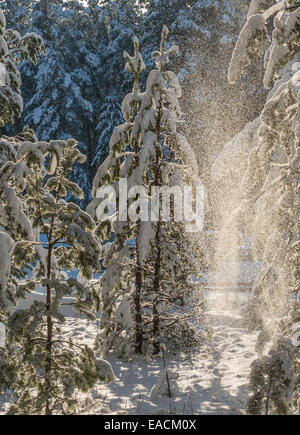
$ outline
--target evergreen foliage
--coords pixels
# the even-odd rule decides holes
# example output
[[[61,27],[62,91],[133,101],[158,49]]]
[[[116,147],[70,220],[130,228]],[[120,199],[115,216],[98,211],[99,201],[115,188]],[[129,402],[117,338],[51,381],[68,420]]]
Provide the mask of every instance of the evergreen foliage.
[[[181,89],[176,75],[165,68],[170,56],[177,51],[177,46],[166,48],[166,41],[168,30],[164,27],[159,51],[153,53],[157,69],[152,70],[147,79],[145,92],[140,91],[140,77],[145,68],[139,49],[139,41],[134,37],[134,56],[124,53],[126,68],[134,77],[133,91],[126,95],[122,104],[122,111],[125,122],[115,129],[110,141],[110,153],[99,169],[94,180],[93,189],[94,199],[87,210],[100,221],[100,227],[107,227],[108,237],[114,235],[113,241],[106,245],[105,271],[101,280],[101,295],[102,305],[101,332],[99,340],[105,352],[116,348],[120,354],[141,353],[159,353],[163,342],[162,331],[170,331],[170,327],[181,321],[183,326],[185,315],[181,313],[177,302],[184,297],[181,292],[179,273],[184,267],[180,257],[180,242],[175,240],[173,222],[164,223],[160,211],[155,221],[146,218],[151,208],[148,196],[143,195],[143,189],[150,194],[153,189],[168,185],[171,176],[184,171],[181,166],[166,157],[176,151],[183,160],[192,156],[192,151],[182,135],[178,133],[176,127],[181,115],[178,99],[181,95]],[[117,193],[118,201],[125,193],[129,215],[129,219],[121,217],[119,208],[111,215],[111,219],[105,220],[109,203],[104,197],[105,185],[111,186]],[[120,192],[118,181],[126,179],[126,192]],[[135,188],[135,195],[128,197],[131,188]],[[191,277],[192,271],[186,274]]]
[[[264,82],[268,88],[277,79],[261,114],[257,144],[251,151],[242,187],[245,196],[236,215],[240,223],[253,238],[253,250],[256,261],[262,261],[262,269],[255,282],[246,313],[246,319],[250,328],[260,330],[257,346],[257,350],[261,355],[268,341],[272,346],[268,357],[260,359],[253,363],[250,382],[252,394],[249,403],[249,410],[254,413],[261,413],[263,400],[268,402],[267,408],[270,413],[292,413],[299,396],[299,382],[293,382],[299,367],[299,347],[292,344],[292,338],[299,316],[299,243],[296,238],[299,231],[299,190],[298,186],[299,158],[299,61],[299,52],[300,36],[299,30],[300,8],[286,9],[286,2],[267,4],[252,0],[248,19],[242,30],[236,45],[229,70],[229,79],[232,80],[238,77],[254,56],[262,54],[267,46],[268,52]],[[266,26],[267,20],[274,16],[274,26],[271,45]]]

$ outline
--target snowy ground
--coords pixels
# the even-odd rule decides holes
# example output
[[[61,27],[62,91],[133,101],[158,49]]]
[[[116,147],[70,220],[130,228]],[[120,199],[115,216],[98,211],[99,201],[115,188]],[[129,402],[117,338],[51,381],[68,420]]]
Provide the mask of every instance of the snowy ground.
[[[163,369],[163,362],[159,359],[149,364],[142,358],[129,363],[110,358],[111,363],[118,381],[110,385],[99,384],[91,394],[85,405],[87,412],[103,412],[103,407],[105,412],[124,414],[243,414],[247,398],[247,384],[250,364],[255,357],[254,347],[256,340],[256,334],[249,334],[243,329],[240,313],[241,306],[245,299],[245,294],[213,292],[208,297],[208,321],[212,329],[212,336],[211,341],[203,346],[197,355],[183,357],[168,361],[168,366],[172,372],[178,373],[178,384],[181,394],[174,398],[161,398],[151,401],[150,393]],[[83,331],[82,339],[91,338],[92,332]],[[77,333],[81,332],[77,325]]]
[[[117,382],[109,384],[100,384],[84,399],[79,413],[155,414],[243,414],[247,398],[247,382],[250,364],[255,357],[254,347],[256,339],[256,334],[249,334],[243,329],[240,314],[240,308],[245,299],[245,294],[210,292],[208,298],[208,321],[212,329],[212,338],[208,343],[204,344],[196,355],[167,360],[167,364],[171,371],[178,374],[178,386],[181,394],[171,399],[162,397],[151,400],[150,395],[152,388],[156,383],[163,368],[163,363],[161,359],[148,363],[142,358],[137,359],[129,363],[109,357],[117,378]],[[78,341],[92,345],[97,330],[96,325],[81,319],[69,318],[64,332],[65,336],[75,335]],[[0,405],[0,412],[5,410]]]

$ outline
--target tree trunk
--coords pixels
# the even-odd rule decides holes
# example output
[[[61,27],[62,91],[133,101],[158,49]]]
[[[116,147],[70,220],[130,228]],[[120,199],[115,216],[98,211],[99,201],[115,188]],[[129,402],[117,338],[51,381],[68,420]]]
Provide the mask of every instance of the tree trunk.
[[[142,320],[141,299],[142,277],[142,273],[140,265],[139,256],[137,251],[136,265],[135,276],[135,295],[134,299],[135,311],[135,325],[136,329],[135,346],[135,350],[137,354],[142,354],[143,333],[142,326]]]
[[[161,225],[160,218],[160,210],[161,204],[159,204],[159,213],[155,237],[155,245],[157,250],[156,254],[154,270],[153,289],[154,293],[154,297],[152,309],[153,319],[153,340],[154,354],[158,354],[160,351],[160,318],[159,313],[157,308],[159,303],[160,295],[160,287],[161,265],[161,257],[160,234],[160,229]],[[155,178],[155,186],[160,186],[160,161],[159,154],[160,150],[161,128],[162,104],[162,98],[161,96],[158,110],[158,114],[156,128],[157,143],[156,147]]]
[[[160,351],[160,320],[159,313],[157,308],[159,303],[160,285],[161,260],[160,236],[160,222],[158,221],[155,238],[155,244],[157,248],[157,252],[156,256],[154,272],[153,288],[155,296],[153,302],[153,340],[154,354],[158,354]]]
[[[41,3],[42,9],[45,17],[49,16],[48,15],[48,0],[42,0]]]
[[[50,400],[51,390],[51,382],[52,360],[52,348],[53,330],[53,326],[52,317],[50,313],[51,305],[51,288],[49,284],[47,286],[47,297],[46,301],[47,309],[47,336],[46,349],[47,355],[46,355],[45,378],[45,382],[46,404],[46,415],[52,415]],[[47,279],[49,280],[51,276],[51,265],[52,253],[53,245],[49,244],[48,256],[47,261]]]

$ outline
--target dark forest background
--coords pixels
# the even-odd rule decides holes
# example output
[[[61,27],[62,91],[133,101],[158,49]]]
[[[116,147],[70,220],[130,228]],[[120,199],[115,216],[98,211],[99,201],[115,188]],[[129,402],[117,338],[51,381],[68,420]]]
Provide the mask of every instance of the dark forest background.
[[[249,1],[219,0],[91,0],[83,1],[39,0],[8,0],[0,2],[7,19],[7,26],[15,28],[21,33],[35,32],[42,36],[46,47],[47,55],[39,57],[37,65],[21,63],[24,105],[23,116],[1,133],[15,135],[26,125],[33,129],[40,140],[75,138],[87,158],[86,165],[76,168],[75,178],[84,190],[88,202],[93,178],[98,167],[107,155],[109,139],[115,126],[122,122],[120,103],[132,85],[129,74],[124,70],[123,51],[132,52],[132,36],[140,37],[141,50],[148,70],[153,67],[151,52],[158,47],[162,28],[165,23],[170,29],[169,44],[176,43],[181,51],[172,66],[179,75],[184,91],[182,104],[185,114],[182,127],[196,153],[203,183],[209,185],[210,169],[212,161],[225,144],[261,111],[264,99],[264,92],[261,86],[261,65],[258,61],[244,78],[242,83],[232,86],[227,81],[227,70],[234,44],[245,20]]]

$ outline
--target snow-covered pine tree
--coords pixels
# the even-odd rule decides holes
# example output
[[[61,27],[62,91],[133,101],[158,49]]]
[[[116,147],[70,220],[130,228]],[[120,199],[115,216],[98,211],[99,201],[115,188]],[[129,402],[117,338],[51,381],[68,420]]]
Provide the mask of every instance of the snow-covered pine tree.
[[[275,4],[272,0],[268,1],[252,0],[249,10],[247,20],[240,34],[233,53],[228,73],[228,77],[229,81],[234,82],[251,62],[256,56],[260,56],[264,54],[266,49],[270,49],[266,62],[264,81],[265,87],[270,88],[274,80],[278,78],[282,69],[290,59],[291,61],[298,50],[299,44],[299,5],[293,6],[296,0],[292,0],[288,5],[285,1],[280,1]],[[272,36],[272,47],[266,24],[272,18],[274,18],[274,30]]]
[[[21,3],[16,0],[4,0],[0,2],[0,7],[3,11],[6,18],[6,24],[8,29],[13,29],[17,31],[22,35],[27,32],[31,33],[28,26],[29,17],[28,13],[31,2],[31,0],[26,0]],[[1,128],[1,134],[6,134],[11,136],[15,135],[19,132],[24,128],[24,120],[20,117],[15,119],[13,124],[7,124]],[[25,65],[29,66],[27,62],[21,61],[19,67],[20,75],[22,82],[22,91],[23,105],[26,105],[27,99],[27,90],[32,87],[32,80],[30,83],[26,80],[24,81],[24,77],[22,77],[22,69]]]
[[[175,282],[180,282],[180,272],[183,266],[179,240],[174,237],[176,225],[178,230],[183,230],[176,222],[177,217],[165,217],[162,212],[163,194],[159,193],[160,208],[157,218],[157,222],[152,223],[152,234],[149,251],[143,254],[145,271],[146,283],[145,298],[151,306],[151,317],[147,316],[151,326],[151,332],[147,333],[155,355],[160,352],[163,342],[163,338],[169,336],[171,330],[179,332],[178,325],[184,327],[184,314],[175,309],[176,302],[183,298],[182,287]],[[148,83],[153,80],[151,76],[155,77],[155,91],[152,100],[152,109],[154,113],[155,124],[151,130],[155,137],[155,159],[151,166],[152,175],[149,179],[149,188],[161,188],[170,186],[170,179],[178,173],[178,164],[173,160],[180,157],[184,163],[189,157],[192,151],[184,137],[178,133],[177,126],[181,119],[181,112],[179,101],[181,94],[181,88],[177,77],[172,71],[166,70],[172,53],[178,52],[178,46],[172,46],[167,50],[168,27],[164,26],[161,36],[160,50],[153,53],[152,56],[155,61],[157,69],[152,71],[149,75],[146,86],[146,94],[148,87]],[[194,160],[190,171],[197,177],[197,172],[193,168],[198,166]],[[175,157],[168,158],[168,154]],[[179,340],[183,335],[179,334]],[[190,316],[194,315],[191,310]],[[188,286],[188,279],[185,284]]]
[[[74,412],[76,405],[74,391],[88,391],[98,380],[103,378],[103,364],[109,366],[103,361],[97,359],[92,350],[83,344],[75,343],[71,340],[64,340],[61,334],[61,327],[65,320],[60,310],[63,297],[73,297],[72,308],[91,319],[95,319],[95,312],[98,298],[88,284],[84,284],[80,279],[69,278],[67,274],[70,270],[79,270],[80,275],[88,280],[92,279],[92,273],[99,269],[100,243],[93,234],[94,224],[92,218],[75,204],[64,201],[69,190],[80,199],[83,194],[82,190],[68,178],[75,162],[84,162],[84,156],[77,150],[77,143],[73,140],[64,141],[38,142],[24,142],[20,144],[17,155],[17,162],[14,167],[14,175],[18,176],[16,182],[20,183],[21,176],[25,175],[26,191],[20,190],[25,198],[24,211],[28,214],[24,218],[35,236],[34,242],[28,237],[14,243],[11,252],[12,263],[20,272],[35,265],[32,276],[17,283],[15,298],[26,297],[27,293],[41,287],[46,290],[45,302],[36,301],[26,310],[17,309],[7,318],[7,337],[8,359],[3,369],[6,374],[4,381],[12,390],[15,396],[15,400],[10,410],[11,413],[44,413],[48,414]],[[37,262],[36,245],[43,251]],[[44,168],[46,156],[50,162],[47,173]],[[17,165],[21,165],[27,172],[22,174]],[[39,234],[43,235],[45,242],[40,239]]]
[[[14,222],[19,218],[22,222],[18,223],[20,233],[29,235],[27,223],[23,220],[22,207],[20,203],[16,198],[13,190],[8,184],[11,174],[14,170],[18,171],[18,177],[22,177],[24,172],[21,164],[15,169],[14,163],[16,160],[18,145],[16,143],[22,137],[30,140],[33,135],[28,129],[24,129],[23,133],[18,138],[12,139],[5,137],[1,138],[0,161],[1,174],[0,189],[1,193],[0,202],[0,226],[1,236],[3,243],[1,248],[4,255],[0,259],[0,266],[3,271],[0,288],[0,311],[2,315],[11,304],[15,290],[14,284],[8,282],[10,275],[11,268],[10,253],[14,241],[10,238],[15,236],[15,232],[11,231]],[[21,92],[21,80],[18,68],[21,60],[36,62],[38,52],[44,50],[42,39],[37,35],[32,33],[22,36],[17,32],[11,29],[6,30],[6,20],[2,10],[0,8],[0,43],[1,49],[0,56],[0,60],[2,71],[2,82],[0,88],[0,99],[1,103],[0,116],[0,124],[2,126],[8,123],[13,123],[16,116],[20,116],[23,106],[23,102]],[[5,227],[7,225],[11,226],[9,230]]]
[[[246,17],[250,0],[243,1],[235,0],[189,0],[184,2],[176,0],[140,0],[139,2],[145,9],[145,15],[142,26],[141,45],[145,47],[142,52],[147,67],[151,65],[151,53],[159,42],[162,25],[166,24],[171,31],[171,42],[176,41],[180,51],[180,56],[172,59],[171,68],[179,74],[183,90],[183,97],[181,101],[185,122],[185,135],[195,152],[199,167],[201,180],[205,187],[206,196],[205,217],[205,228],[209,230],[220,228],[220,217],[216,212],[216,208],[212,206],[213,196],[212,182],[210,178],[210,170],[214,157],[230,139],[241,130],[246,123],[258,116],[263,107],[265,95],[261,85],[262,61],[258,60],[252,67],[242,82],[235,86],[230,85],[226,80],[226,75],[231,55],[237,36],[237,30]]]
[[[11,240],[10,246],[13,247],[14,242],[23,238],[30,240],[35,240],[31,227],[26,217],[23,212],[23,203],[17,199],[16,189],[24,190],[24,180],[22,180],[23,175],[27,173],[27,167],[21,162],[17,163],[17,156],[18,150],[22,141],[34,142],[36,139],[31,129],[25,128],[21,134],[16,137],[7,137],[3,136],[0,141],[1,148],[0,161],[0,229],[3,233],[2,236],[7,239],[8,236]],[[8,254],[0,258],[0,266],[7,270],[7,275],[3,272],[3,281],[0,287],[0,316],[3,321],[3,315],[13,309],[14,304],[15,284],[17,283],[10,279],[14,276],[17,280],[23,275],[13,267],[11,263],[10,255]],[[37,252],[40,252],[40,247],[36,246]],[[6,269],[8,264],[10,269]]]
[[[144,47],[142,54],[147,67],[151,67],[151,56],[152,52],[160,44],[161,38],[161,30],[164,24],[171,30],[172,34],[169,39],[173,43],[175,40],[179,47],[181,55],[171,61],[177,64],[177,69],[186,66],[190,52],[189,47],[195,42],[199,43],[199,39],[203,36],[203,30],[210,16],[207,13],[204,19],[205,12],[205,8],[208,2],[196,0],[187,0],[183,2],[180,0],[138,0],[139,7],[144,9],[144,15],[142,23],[142,28],[141,43]],[[200,27],[198,20],[204,18]],[[194,9],[198,6],[198,10]]]
[[[1,272],[0,291],[0,320],[5,323],[7,336],[6,348],[0,348],[0,378],[1,388],[10,388],[15,402],[10,412],[28,413],[45,411],[50,414],[53,407],[66,413],[68,407],[73,406],[72,395],[75,389],[86,391],[98,379],[114,377],[110,366],[102,360],[97,360],[91,350],[86,347],[63,341],[54,336],[64,319],[60,312],[60,300],[65,295],[72,295],[74,299],[74,309],[93,317],[98,298],[88,286],[76,279],[69,279],[66,273],[73,266],[80,270],[82,275],[88,277],[99,267],[99,242],[92,234],[94,224],[91,218],[74,204],[65,202],[64,197],[70,189],[77,196],[82,196],[82,190],[67,178],[75,161],[83,161],[83,155],[78,151],[74,140],[45,142],[38,142],[30,128],[24,128],[22,133],[13,138],[3,136],[1,140],[0,167],[0,268]],[[36,61],[37,51],[43,48],[42,38],[34,34],[27,34],[23,38],[14,30],[5,31],[5,19],[1,10],[1,45],[3,49],[0,60],[6,67],[5,83],[1,84],[1,93],[5,103],[1,106],[2,122],[12,122],[15,115],[19,115],[22,109],[22,100],[18,67],[19,59]],[[14,310],[17,299],[24,296],[41,284],[47,290],[46,302],[35,302],[26,310]],[[46,238],[45,244],[41,241],[40,233]],[[47,160],[50,166],[47,172],[45,167]]]
[[[229,80],[235,80],[256,55],[262,54],[268,48],[264,85],[270,87],[276,81],[261,114],[258,132],[258,142],[249,155],[248,166],[241,188],[245,194],[237,216],[246,223],[246,229],[253,238],[253,251],[256,260],[262,262],[261,271],[256,280],[247,311],[246,319],[250,328],[261,330],[257,345],[257,351],[262,354],[267,341],[271,341],[272,347],[267,357],[262,357],[253,363],[252,368],[250,386],[251,393],[248,410],[253,413],[263,412],[284,414],[297,412],[295,404],[299,398],[299,343],[293,341],[293,336],[297,331],[300,311],[299,294],[299,204],[300,103],[299,83],[300,7],[292,1],[289,6],[284,2],[264,2],[252,0],[247,22],[243,28],[234,51],[229,71]],[[272,43],[268,35],[266,21],[274,16]]]
[[[145,334],[151,345],[148,353],[158,354],[161,350],[166,350],[175,354],[180,351],[195,350],[198,346],[202,337],[197,326],[204,326],[204,310],[205,306],[202,292],[194,280],[202,274],[203,257],[194,234],[187,234],[185,225],[172,219],[168,222],[162,222],[160,229],[160,236],[159,241],[151,242],[151,249],[144,267],[145,281],[143,290]],[[155,266],[158,253],[160,262],[159,291],[157,291],[155,277],[157,270]],[[158,242],[161,249],[156,249]]]
[[[20,89],[21,83],[20,73],[18,69],[21,60],[26,61],[30,60],[36,63],[36,59],[39,51],[44,51],[43,41],[41,37],[33,33],[27,34],[21,36],[18,32],[11,29],[6,30],[6,20],[2,10],[0,10],[0,59],[3,78],[4,82],[0,85],[0,101],[1,105],[0,114],[0,126],[4,126],[5,124],[14,122],[14,116],[19,117],[23,109],[23,102]]]
[[[96,146],[93,150],[93,169],[98,167],[109,153],[109,142],[115,126],[122,122],[122,114],[121,110],[122,96],[131,90],[131,78],[129,73],[123,69],[123,51],[129,51],[131,45],[133,36],[138,33],[141,23],[142,15],[139,11],[137,4],[134,0],[127,1],[125,0],[104,1],[99,5],[95,6],[93,0],[88,3],[91,11],[97,11],[97,18],[95,26],[99,35],[97,45],[97,56],[99,60],[98,64],[95,69],[95,79],[101,86],[101,91],[98,98],[98,103],[100,106],[97,113],[100,114],[96,131],[97,135],[97,142]],[[112,82],[111,78],[112,76],[116,78]]]
[[[191,155],[191,150],[184,138],[176,130],[176,125],[180,117],[180,109],[178,101],[181,91],[177,77],[173,72],[165,70],[170,55],[178,50],[174,45],[166,50],[166,41],[168,30],[164,26],[160,51],[152,53],[158,68],[151,71],[146,82],[146,89],[144,93],[140,93],[139,84],[140,75],[145,67],[140,54],[138,39],[134,39],[134,57],[125,52],[126,69],[134,75],[133,91],[124,98],[122,106],[123,116],[126,122],[115,129],[110,142],[110,154],[100,167],[94,181],[93,195],[95,199],[89,207],[89,212],[93,215],[97,214],[100,222],[105,211],[100,193],[107,183],[117,192],[117,199],[127,193],[118,191],[118,180],[126,178],[127,189],[138,188],[133,198],[128,198],[127,205],[131,216],[122,217],[120,222],[117,208],[116,221],[111,229],[111,222],[101,222],[100,227],[109,227],[109,235],[114,232],[114,239],[108,247],[105,262],[106,269],[101,280],[102,317],[100,341],[102,340],[105,352],[117,348],[120,353],[129,351],[133,343],[136,353],[148,352],[151,346],[157,354],[160,348],[160,309],[162,305],[161,281],[164,273],[169,276],[171,270],[173,282],[175,278],[175,263],[180,262],[177,245],[175,254],[171,253],[173,247],[168,239],[171,229],[169,222],[164,224],[159,213],[155,222],[151,222],[149,197],[141,192],[140,187],[150,195],[152,187],[168,186],[169,175],[179,164],[168,161],[165,154],[177,145],[183,161]],[[165,300],[174,303],[174,294]],[[169,322],[164,322],[161,327],[167,326]],[[147,318],[147,327],[143,317]],[[168,284],[166,291],[171,290]]]
[[[28,125],[34,130],[39,139],[49,141],[53,136],[64,140],[71,137],[76,137],[81,151],[87,156],[87,161],[84,166],[77,165],[74,171],[74,176],[85,191],[89,193],[93,175],[91,165],[97,141],[96,127],[98,114],[101,106],[99,102],[100,98],[101,81],[96,74],[98,65],[101,61],[97,56],[97,36],[94,23],[88,9],[79,1],[64,2],[53,0],[42,1],[34,0],[27,4],[26,11],[27,28],[37,33],[44,39],[47,55],[40,58],[37,66],[31,66],[21,63],[21,72],[24,84],[23,91],[25,104],[21,126]],[[15,21],[14,27],[19,28],[21,24]],[[17,134],[15,129],[11,134]]]
[[[142,283],[142,274],[137,246],[129,243],[131,239],[139,235],[140,222],[130,222],[125,218],[103,220],[103,214],[108,212],[101,205],[103,198],[97,199],[98,193],[107,184],[114,188],[118,198],[128,192],[119,192],[117,181],[121,178],[126,178],[128,184],[128,177],[131,176],[131,185],[143,185],[142,177],[144,168],[138,171],[140,147],[138,140],[138,135],[131,137],[131,133],[134,127],[134,123],[130,122],[140,107],[141,101],[141,95],[139,87],[140,76],[145,67],[139,51],[139,42],[135,37],[134,42],[134,56],[132,57],[125,51],[124,55],[126,60],[126,70],[134,76],[133,92],[125,97],[122,108],[125,123],[115,128],[110,141],[109,155],[99,168],[93,183],[93,191],[94,201],[89,205],[88,210],[93,216],[97,215],[101,228],[107,228],[107,239],[113,236],[113,241],[106,245],[106,254],[104,264],[106,268],[101,279],[101,300],[102,304],[101,331],[99,338],[104,354],[112,349],[118,350],[119,354],[131,354],[134,350],[141,354],[143,345],[141,312],[140,303],[140,295]],[[135,294],[133,304],[129,300],[132,290]],[[147,154],[145,153],[145,164],[147,164]],[[131,305],[135,305],[133,311]],[[126,207],[130,204],[128,200]],[[131,285],[133,279],[135,284]],[[101,206],[102,211],[98,212]],[[132,255],[133,260],[129,261]],[[138,175],[138,179],[133,178]],[[131,263],[129,268],[127,263]]]

